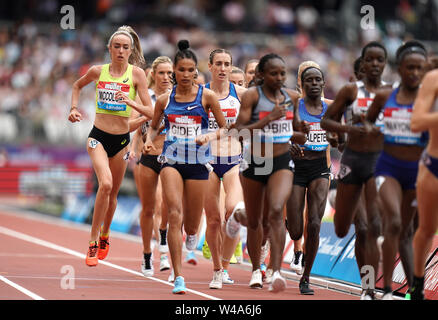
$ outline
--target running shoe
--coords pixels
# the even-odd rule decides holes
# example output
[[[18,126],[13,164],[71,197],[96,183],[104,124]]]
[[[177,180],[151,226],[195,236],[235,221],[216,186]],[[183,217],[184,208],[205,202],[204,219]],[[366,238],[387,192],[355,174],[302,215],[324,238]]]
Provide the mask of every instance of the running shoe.
[[[221,289],[222,287],[222,282],[223,278],[222,276],[223,274],[222,270],[218,270],[213,272],[213,278],[209,285],[209,288],[212,289]]]
[[[207,259],[210,259],[211,257],[211,252],[208,245],[207,241],[204,240],[203,246],[202,249],[203,257]]]
[[[269,290],[270,291],[274,293],[277,293],[285,290],[286,286],[286,281],[281,275],[279,271],[275,271],[272,276],[272,280],[270,285]]]
[[[360,300],[376,300],[375,298],[375,294],[374,290],[367,290],[363,289],[361,295]]]
[[[270,284],[272,282],[272,278],[274,271],[273,273],[273,269],[267,269],[265,273],[266,276],[264,280],[267,284]]]
[[[152,262],[153,258],[152,257],[152,253],[148,258],[145,253],[143,256],[143,261],[141,266],[141,270],[144,276],[147,277],[152,277],[154,274],[154,270]]]
[[[97,241],[96,241],[92,244],[90,243],[86,258],[86,264],[89,266],[97,266],[98,262],[98,252],[99,248],[97,244]]]
[[[415,287],[410,288],[408,292],[410,296],[410,300],[424,300],[424,291],[421,287],[417,286],[413,286]],[[414,279],[414,283],[415,285],[415,281]]]
[[[160,258],[160,271],[162,271],[169,270],[170,268],[170,264],[167,256],[166,255],[162,255]]]
[[[249,285],[252,288],[261,288],[263,287],[262,278],[262,274],[260,270],[261,269],[258,269],[252,272],[252,274],[251,279]]]
[[[295,254],[294,258],[290,264],[290,269],[300,275],[303,273],[302,267],[303,253],[302,251],[297,251],[293,254]]]
[[[237,260],[234,254],[233,254],[231,258],[230,259],[229,263],[232,264],[237,264]]]
[[[195,234],[193,235],[188,235],[187,234],[185,243],[186,247],[187,250],[191,251],[196,249],[197,241],[197,235]]]
[[[99,246],[98,255],[98,259],[101,260],[105,259],[109,251],[109,236],[105,237],[104,236],[100,236],[99,239]]]
[[[308,279],[302,277],[299,284],[299,289],[301,294],[304,295],[314,295],[314,290],[310,288]]]
[[[184,294],[186,293],[186,289],[184,279],[182,276],[178,276],[177,278],[176,276],[174,283],[174,287],[172,291],[173,294]]]
[[[386,293],[382,296],[381,300],[394,300],[392,292],[388,292]]]
[[[223,270],[222,279],[222,283],[225,284],[234,284],[234,280],[231,279],[227,270]]]
[[[238,222],[235,218],[236,211],[237,212],[245,212],[244,202],[239,202],[235,207],[226,223],[226,232],[229,237],[233,239],[236,238],[240,230],[241,226],[240,222]]]
[[[186,256],[185,261],[190,264],[195,265],[197,265],[197,259],[194,252],[193,251],[189,251]]]

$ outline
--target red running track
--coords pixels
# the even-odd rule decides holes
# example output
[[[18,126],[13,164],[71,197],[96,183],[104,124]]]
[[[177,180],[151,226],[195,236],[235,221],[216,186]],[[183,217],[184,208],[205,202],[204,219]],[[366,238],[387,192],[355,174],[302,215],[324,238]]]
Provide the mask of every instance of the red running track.
[[[287,279],[287,290],[277,294],[268,291],[268,284],[261,289],[250,289],[248,285],[250,278],[250,268],[249,264],[231,265],[229,272],[235,284],[225,285],[219,290],[208,289],[208,285],[212,277],[212,262],[203,258],[201,254],[197,252],[198,262],[196,266],[183,262],[183,273],[188,291],[185,295],[175,295],[171,293],[173,285],[167,281],[170,271],[159,272],[158,259],[154,260],[155,276],[148,278],[144,277],[140,270],[142,258],[142,245],[139,237],[112,233],[109,255],[104,261],[99,261],[98,267],[88,267],[85,263],[85,254],[87,249],[90,227],[39,214],[3,208],[0,212],[0,300],[177,300],[330,300],[358,300],[359,296],[313,285],[315,296],[300,296],[297,279]]]

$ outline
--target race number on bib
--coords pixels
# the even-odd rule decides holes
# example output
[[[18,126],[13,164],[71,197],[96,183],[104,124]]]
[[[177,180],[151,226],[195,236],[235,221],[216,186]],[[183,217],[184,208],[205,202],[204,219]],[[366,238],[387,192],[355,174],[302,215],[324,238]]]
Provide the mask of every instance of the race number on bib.
[[[269,141],[275,143],[287,143],[293,135],[293,125],[292,120],[293,122],[294,115],[292,111],[287,111],[285,116],[279,119],[272,121],[266,125],[260,133],[260,137],[265,141]],[[270,112],[259,112],[259,119],[262,119],[270,114]]]
[[[326,131],[322,129],[321,130],[320,124],[319,122],[315,122],[313,123],[309,123],[310,126],[310,130],[307,136],[307,140],[304,146],[306,150],[319,151],[326,150],[328,144],[326,136]]]
[[[386,108],[384,112],[384,128],[385,140],[389,142],[397,143],[410,144],[421,144],[421,133],[413,133],[410,128],[412,111],[411,109],[403,108]]]
[[[234,107],[229,109],[223,109],[221,110],[224,116],[226,121],[226,125],[228,126],[232,124],[236,121],[237,117],[237,111]],[[209,131],[214,131],[218,129],[219,128],[215,118],[212,112],[210,110],[209,115]]]
[[[129,95],[130,86],[127,84],[100,81],[97,85],[97,107],[101,109],[112,111],[126,111],[126,104],[118,102],[115,96],[117,91],[121,91],[126,94]]]
[[[168,115],[169,126],[168,137],[172,140],[176,140],[182,142],[194,142],[195,138],[202,133],[201,130],[202,118],[201,116],[183,115],[174,115],[170,114],[172,115]]]

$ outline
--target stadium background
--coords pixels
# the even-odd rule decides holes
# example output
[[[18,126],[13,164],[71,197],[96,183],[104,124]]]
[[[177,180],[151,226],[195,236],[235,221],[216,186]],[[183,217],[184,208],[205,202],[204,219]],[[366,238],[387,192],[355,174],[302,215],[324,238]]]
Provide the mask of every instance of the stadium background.
[[[325,73],[326,84],[325,96],[330,99],[351,78],[353,61],[360,55],[361,46],[372,40],[381,41],[388,49],[389,61],[382,78],[389,82],[398,81],[393,59],[397,47],[404,41],[414,38],[424,42],[432,55],[438,47],[438,0],[410,1],[406,0],[380,1],[330,0],[318,1],[284,1],[248,0],[214,1],[200,0],[154,1],[101,0],[75,2],[51,0],[36,1],[16,0],[0,3],[0,192],[2,201],[57,216],[89,222],[93,196],[96,185],[89,158],[85,150],[85,141],[94,120],[95,88],[90,84],[82,90],[79,105],[85,120],[73,125],[67,121],[73,82],[92,65],[109,62],[106,44],[109,37],[121,24],[131,25],[139,34],[146,61],[151,62],[159,55],[174,56],[177,41],[183,38],[188,39],[199,60],[199,69],[209,79],[207,64],[210,51],[218,47],[228,48],[233,53],[233,64],[242,68],[249,59],[258,58],[269,52],[276,52],[285,59],[288,73],[287,87],[295,88],[297,67],[303,60],[313,60],[319,63]],[[121,226],[126,232],[139,234],[135,214],[138,209],[138,200],[132,174],[132,167],[129,167],[121,189],[118,215]],[[361,7],[370,4],[375,11],[375,29],[361,29]],[[64,15],[59,11],[64,4],[74,7],[74,29],[63,29],[59,23]],[[354,241],[354,229],[341,249],[332,251],[345,254]],[[333,150],[333,170],[337,171],[339,152]],[[325,220],[329,221],[333,212],[329,206]],[[438,269],[432,277],[436,281]],[[287,253],[284,261],[291,258]],[[350,283],[358,280],[349,278]]]

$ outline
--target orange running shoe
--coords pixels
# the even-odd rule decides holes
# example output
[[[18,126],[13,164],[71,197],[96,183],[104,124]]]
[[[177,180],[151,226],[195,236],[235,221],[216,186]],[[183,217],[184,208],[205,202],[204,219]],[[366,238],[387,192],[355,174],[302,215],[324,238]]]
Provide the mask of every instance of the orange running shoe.
[[[90,244],[87,254],[86,259],[86,264],[89,266],[96,266],[98,263],[98,256],[97,258],[99,248],[97,244],[97,241],[95,241],[94,244]]]
[[[109,236],[105,237],[101,236],[99,238],[99,246],[98,255],[98,259],[101,260],[105,259],[108,253],[109,249]]]

